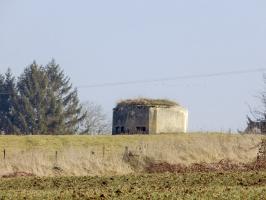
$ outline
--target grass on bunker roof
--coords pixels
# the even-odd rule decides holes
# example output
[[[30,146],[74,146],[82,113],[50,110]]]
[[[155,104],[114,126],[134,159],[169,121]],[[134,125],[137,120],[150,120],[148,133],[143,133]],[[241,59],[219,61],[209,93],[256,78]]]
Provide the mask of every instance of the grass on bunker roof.
[[[136,105],[153,106],[178,106],[179,104],[174,101],[167,99],[156,99],[142,98],[139,98],[135,99],[128,99],[119,101],[117,105],[120,106],[132,105]]]

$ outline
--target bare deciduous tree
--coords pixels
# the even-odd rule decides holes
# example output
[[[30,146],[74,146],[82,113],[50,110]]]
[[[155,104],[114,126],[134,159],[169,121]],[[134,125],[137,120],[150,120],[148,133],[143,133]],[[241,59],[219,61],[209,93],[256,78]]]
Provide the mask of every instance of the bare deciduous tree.
[[[264,86],[264,90],[257,96],[261,103],[260,104],[258,107],[252,109],[250,106],[250,112],[254,120],[252,120],[250,116],[247,117],[248,121],[246,130],[244,131],[247,133],[260,133],[265,134],[266,132],[266,89]],[[264,84],[266,87],[266,74],[263,75]]]
[[[106,134],[110,134],[111,132],[111,123],[106,114],[107,113],[104,113],[102,106],[93,102],[92,102],[89,101],[82,104],[83,113],[87,115],[86,116],[84,120],[80,125],[80,134],[99,135]]]

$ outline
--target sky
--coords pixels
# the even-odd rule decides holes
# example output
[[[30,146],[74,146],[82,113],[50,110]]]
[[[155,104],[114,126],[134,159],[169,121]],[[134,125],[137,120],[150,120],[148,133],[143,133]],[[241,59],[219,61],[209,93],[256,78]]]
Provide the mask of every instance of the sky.
[[[178,102],[189,110],[189,131],[223,131],[244,129],[246,124],[246,115],[250,114],[249,107],[257,107],[259,103],[257,96],[265,88],[261,72],[212,77],[196,78],[148,83],[98,87],[79,87],[90,85],[117,82],[160,79],[171,77],[185,76],[262,68],[266,68],[266,0],[167,0],[163,1],[155,0],[96,0],[47,0],[43,1],[29,0],[0,0],[0,73],[4,73],[9,66],[15,75],[22,73],[23,69],[35,60],[39,64],[46,65],[53,57],[71,79],[74,86],[78,88],[80,98],[82,102],[92,101],[101,105],[110,119],[112,115],[112,109],[120,99],[144,97],[153,98],[168,98]]]

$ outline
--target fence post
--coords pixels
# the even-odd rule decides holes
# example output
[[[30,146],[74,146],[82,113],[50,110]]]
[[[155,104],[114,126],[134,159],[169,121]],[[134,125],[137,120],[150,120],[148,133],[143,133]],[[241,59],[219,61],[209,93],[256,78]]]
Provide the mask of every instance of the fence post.
[[[55,156],[56,166],[58,162],[58,151],[55,152]]]
[[[3,158],[5,161],[6,155],[6,150],[4,148],[3,153]]]
[[[124,154],[123,155],[123,159],[121,160],[128,162],[129,158],[129,151],[128,146],[125,146]]]
[[[105,156],[105,146],[103,146],[103,159]]]
[[[262,141],[261,141],[259,149],[257,155],[257,161],[266,161],[266,139],[262,139]]]

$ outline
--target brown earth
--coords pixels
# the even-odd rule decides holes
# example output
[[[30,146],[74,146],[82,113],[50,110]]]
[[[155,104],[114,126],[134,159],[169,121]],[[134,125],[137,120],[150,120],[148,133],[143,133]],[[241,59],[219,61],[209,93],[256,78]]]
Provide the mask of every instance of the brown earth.
[[[9,178],[24,177],[34,177],[35,175],[31,173],[23,172],[13,172],[15,173],[10,173],[2,176],[2,178]]]
[[[150,173],[159,173],[168,172],[175,173],[196,172],[213,172],[234,171],[245,171],[262,170],[266,170],[266,161],[258,161],[251,163],[235,163],[229,160],[221,160],[220,162],[216,163],[203,163],[205,162],[199,163],[195,163],[191,165],[187,166],[180,164],[170,164],[166,162],[156,163],[152,162],[147,164],[144,168],[145,172]]]

